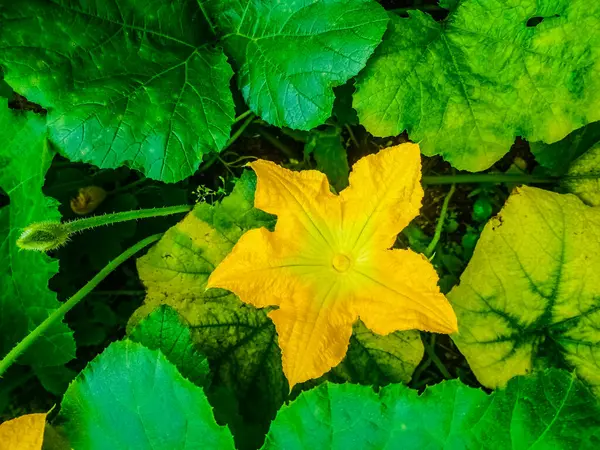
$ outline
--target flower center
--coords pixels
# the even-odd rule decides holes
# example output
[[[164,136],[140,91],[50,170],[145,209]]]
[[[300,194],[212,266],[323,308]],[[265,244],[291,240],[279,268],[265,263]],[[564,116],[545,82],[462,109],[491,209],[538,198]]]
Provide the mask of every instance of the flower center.
[[[333,257],[332,261],[332,265],[335,270],[339,272],[345,272],[349,269],[351,264],[351,260],[345,255],[341,254],[337,254]]]

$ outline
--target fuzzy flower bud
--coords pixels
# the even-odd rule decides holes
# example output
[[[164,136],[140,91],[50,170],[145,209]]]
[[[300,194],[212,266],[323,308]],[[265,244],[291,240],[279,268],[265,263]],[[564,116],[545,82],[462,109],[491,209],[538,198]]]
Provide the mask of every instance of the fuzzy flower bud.
[[[17,246],[22,249],[45,252],[59,248],[69,240],[70,230],[66,224],[57,222],[38,222],[30,225],[24,229],[17,241]]]

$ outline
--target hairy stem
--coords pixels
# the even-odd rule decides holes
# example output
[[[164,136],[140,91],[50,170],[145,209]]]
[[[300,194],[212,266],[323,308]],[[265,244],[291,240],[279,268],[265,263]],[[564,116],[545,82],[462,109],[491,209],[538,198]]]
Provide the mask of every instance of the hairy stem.
[[[159,240],[163,233],[150,236],[137,243],[125,251],[107,265],[95,276],[75,294],[57,309],[46,319],[41,323],[11,350],[0,362],[0,377],[4,374],[9,367],[42,335],[56,322],[62,320],[66,313],[79,303],[85,297],[103,280],[112,272],[124,262],[136,253],[151,244]]]
[[[456,185],[452,184],[450,189],[444,200],[438,221],[436,225],[435,233],[433,238],[427,247],[424,252],[425,256],[429,259],[432,255],[441,237],[447,213],[450,200],[454,193],[456,189]]]
[[[69,234],[100,226],[133,220],[164,216],[182,213],[190,211],[193,207],[192,205],[177,205],[179,206],[133,210],[94,216],[88,218],[75,220],[64,224]]]

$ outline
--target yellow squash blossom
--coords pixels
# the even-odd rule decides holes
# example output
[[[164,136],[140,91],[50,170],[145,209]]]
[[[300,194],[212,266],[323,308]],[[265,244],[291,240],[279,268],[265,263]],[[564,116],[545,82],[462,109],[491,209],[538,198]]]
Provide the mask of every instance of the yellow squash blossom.
[[[41,450],[43,441],[46,417],[46,413],[33,414],[25,415],[0,424],[0,450]]]
[[[445,333],[458,331],[455,312],[437,286],[438,276],[426,257],[409,250],[391,250],[397,235],[418,214],[422,199],[420,151],[417,144],[402,144],[363,158],[355,164],[350,175],[350,185],[338,195],[332,193],[325,175],[314,170],[293,172],[268,161],[260,160],[249,164],[258,176],[255,207],[278,216],[274,233],[263,228],[247,231],[208,279],[208,287],[220,287],[234,292],[243,301],[257,307],[279,306],[269,314],[276,327],[282,352],[284,371],[290,386],[320,376],[342,361],[348,348],[353,323],[359,318],[375,333],[388,334],[394,331],[416,329]]]

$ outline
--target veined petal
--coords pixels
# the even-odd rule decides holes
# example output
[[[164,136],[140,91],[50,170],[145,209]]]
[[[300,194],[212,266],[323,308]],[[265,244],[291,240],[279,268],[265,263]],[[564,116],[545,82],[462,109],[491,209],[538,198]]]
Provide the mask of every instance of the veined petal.
[[[305,256],[301,251],[303,243],[302,234],[295,240],[279,239],[276,234],[263,228],[248,231],[243,235],[230,253],[211,274],[207,284],[207,289],[216,287],[226,289],[236,293],[242,301],[260,307],[279,305],[283,301],[296,294],[299,285],[306,282],[303,277],[312,272],[321,271],[323,267],[319,260]]]
[[[450,304],[437,285],[438,277],[433,267],[425,257],[410,250],[389,250],[379,252],[366,263],[356,265],[355,275],[364,279],[362,283],[357,283],[355,307],[360,317],[368,328],[379,334],[388,334],[394,331],[414,329],[442,333],[457,332],[457,318]]]
[[[309,247],[318,249],[320,253],[325,249],[334,247],[339,238],[339,234],[341,218],[341,204],[338,197],[331,192],[326,176],[320,172],[312,170],[296,172],[283,168],[269,161],[260,160],[250,164],[258,179],[255,197],[255,207],[278,217],[276,231],[281,239],[299,239],[294,235],[300,227],[306,229],[304,247],[305,252]]]
[[[345,238],[354,250],[366,247],[378,250],[388,249],[394,244],[397,234],[409,224],[412,219],[418,215],[424,193],[420,184],[421,174],[421,162],[419,145],[407,143],[382,150],[376,154],[364,157],[355,164],[350,175],[350,186],[340,193],[344,206],[343,226]]]
[[[328,284],[324,281],[298,291],[278,309],[269,313],[277,329],[279,345],[282,351],[282,359],[283,369],[291,389],[294,385],[320,376],[342,361],[347,351],[352,331],[352,326],[356,318],[351,309],[351,297],[347,296],[342,285],[335,280],[331,280]]]

